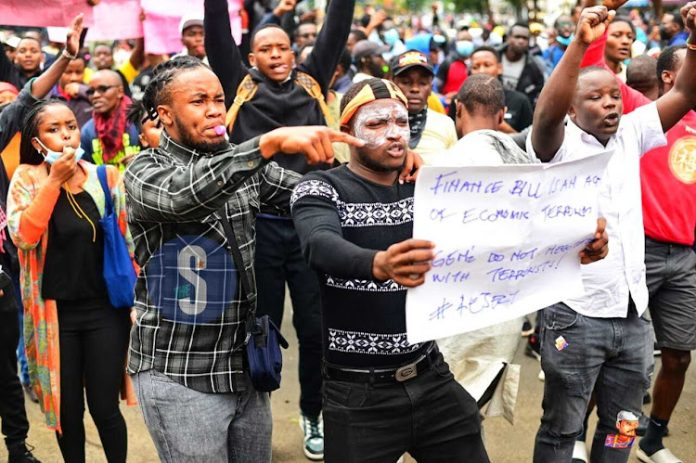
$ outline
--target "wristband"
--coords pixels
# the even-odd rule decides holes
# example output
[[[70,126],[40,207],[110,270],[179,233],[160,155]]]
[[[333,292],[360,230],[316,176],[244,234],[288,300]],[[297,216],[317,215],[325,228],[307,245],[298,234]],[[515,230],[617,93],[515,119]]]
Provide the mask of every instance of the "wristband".
[[[67,48],[62,50],[62,56],[70,60],[72,60],[77,59],[78,55],[77,54],[73,55],[70,54],[67,50]]]

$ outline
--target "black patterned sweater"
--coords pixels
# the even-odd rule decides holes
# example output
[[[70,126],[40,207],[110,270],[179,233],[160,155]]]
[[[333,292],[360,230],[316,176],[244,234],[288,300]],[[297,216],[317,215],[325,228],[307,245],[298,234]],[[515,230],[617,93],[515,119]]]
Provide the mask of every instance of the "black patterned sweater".
[[[431,343],[409,345],[406,336],[405,309],[406,289],[392,280],[376,281],[372,274],[372,262],[377,251],[412,237],[414,184],[383,186],[356,175],[345,165],[328,171],[318,171],[307,174],[294,190],[291,200],[292,214],[305,256],[311,266],[319,273],[322,287],[323,348],[325,359],[332,364],[355,368],[383,368],[403,365],[421,356]]]

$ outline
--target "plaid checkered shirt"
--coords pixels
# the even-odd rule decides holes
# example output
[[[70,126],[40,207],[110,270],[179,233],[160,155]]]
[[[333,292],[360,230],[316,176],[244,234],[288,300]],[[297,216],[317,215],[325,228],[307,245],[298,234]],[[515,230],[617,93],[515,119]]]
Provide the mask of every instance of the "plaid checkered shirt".
[[[133,374],[153,368],[186,386],[202,392],[221,393],[243,390],[245,323],[249,310],[255,310],[256,300],[253,261],[255,246],[254,229],[256,216],[262,205],[286,214],[293,188],[299,180],[299,175],[281,168],[273,162],[267,162],[260,154],[258,138],[213,154],[191,150],[177,144],[164,131],[159,148],[141,152],[127,168],[124,179],[128,202],[128,220],[136,248],[136,260],[141,269],[136,286],[136,303],[137,320],[131,332],[128,372]],[[218,213],[223,208],[233,228],[243,261],[243,270],[252,285],[251,295],[239,289],[229,299],[223,296],[228,292],[207,286],[207,300],[198,302],[199,292],[186,292],[181,296],[175,291],[173,297],[162,294],[164,286],[187,289],[186,285],[177,286],[180,272],[191,272],[190,267],[181,266],[182,259],[162,259],[167,247],[182,240],[198,239],[225,247],[222,260],[228,263],[216,269],[224,273],[223,286],[240,287],[239,274],[236,270]],[[184,301],[219,307],[215,317],[195,319],[185,324],[165,308],[164,300],[177,303],[180,296]]]

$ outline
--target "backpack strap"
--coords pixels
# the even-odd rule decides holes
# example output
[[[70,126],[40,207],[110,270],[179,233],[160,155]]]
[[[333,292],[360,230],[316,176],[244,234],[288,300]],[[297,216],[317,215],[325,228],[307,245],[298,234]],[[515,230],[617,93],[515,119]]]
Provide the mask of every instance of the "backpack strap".
[[[102,188],[105,196],[105,216],[113,215],[113,205],[110,188],[108,187],[107,170],[106,165],[102,164],[102,165],[97,166],[97,174]]]
[[[334,118],[327,104],[319,84],[312,76],[304,72],[298,71],[296,74],[296,83],[302,87],[311,97],[317,101],[324,116],[327,126],[333,127],[335,123]]]
[[[242,105],[253,99],[256,94],[259,85],[253,80],[250,74],[247,74],[239,85],[235,98],[232,105],[229,109],[226,116],[226,125],[230,133],[233,128]],[[333,127],[335,123],[334,118],[327,104],[318,82],[309,74],[302,72],[297,72],[295,81],[299,85],[314,99],[316,100],[319,105],[328,127]]]
[[[232,105],[229,109],[226,116],[226,126],[229,132],[231,132],[236,121],[239,111],[243,104],[251,100],[255,95],[259,85],[253,80],[250,74],[247,74],[238,87],[236,95]]]

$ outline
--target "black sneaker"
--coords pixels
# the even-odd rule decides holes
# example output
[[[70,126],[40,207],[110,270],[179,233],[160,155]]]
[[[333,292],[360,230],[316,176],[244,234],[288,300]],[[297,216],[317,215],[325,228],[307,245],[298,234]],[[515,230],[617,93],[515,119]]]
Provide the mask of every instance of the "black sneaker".
[[[521,334],[522,337],[527,337],[533,334],[534,332],[534,328],[528,320],[525,320],[522,327]]]
[[[40,463],[40,460],[33,456],[31,451],[35,449],[33,447],[30,449],[23,443],[9,448],[8,447],[9,455],[8,463]]]

